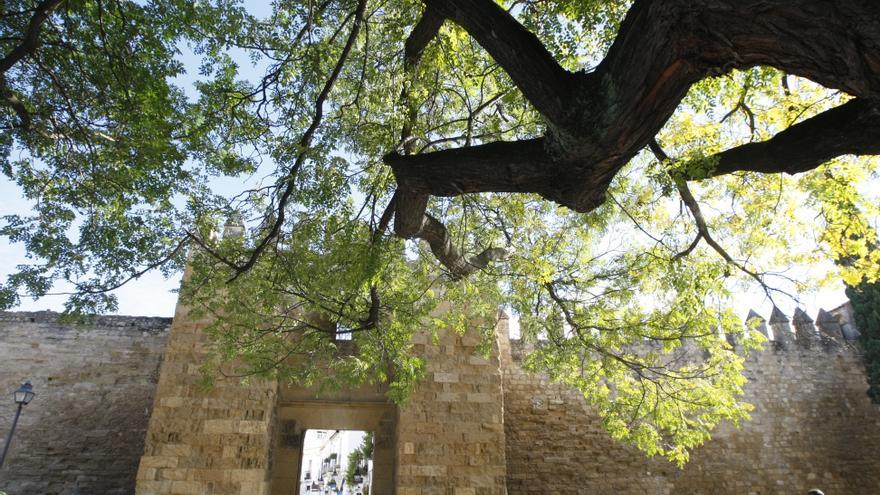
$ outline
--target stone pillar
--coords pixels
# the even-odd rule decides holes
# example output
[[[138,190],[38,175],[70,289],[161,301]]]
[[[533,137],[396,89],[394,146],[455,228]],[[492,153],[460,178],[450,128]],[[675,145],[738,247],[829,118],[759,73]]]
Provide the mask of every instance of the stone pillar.
[[[753,328],[762,334],[764,337],[769,339],[769,333],[766,324],[766,320],[762,317],[754,310],[750,310],[746,318],[746,324],[748,328]],[[756,324],[752,323],[753,320],[758,320]]]
[[[808,348],[820,342],[820,338],[813,321],[804,311],[799,308],[796,308],[793,318],[793,324],[795,328],[798,344]]]
[[[725,340],[731,345],[731,347],[735,348],[739,345],[738,343],[738,339],[737,334],[731,333],[725,333],[724,336]]]
[[[270,450],[269,428],[273,418],[277,389],[275,382],[254,379],[247,385],[242,385],[239,379],[218,377],[213,386],[206,390],[202,385],[201,365],[209,349],[209,342],[203,330],[210,322],[191,318],[187,307],[178,303],[166,349],[147,433],[144,456],[140,460],[136,489],[136,495],[191,494],[264,495],[269,493],[268,473]]]
[[[245,232],[245,225],[241,213],[236,211],[230,215],[224,225],[223,234],[223,238],[242,238]]]
[[[846,303],[832,310],[831,314],[835,316],[840,325],[842,334],[846,341],[854,341],[859,340],[861,334],[856,327],[852,307],[850,302],[846,302]]]
[[[828,343],[839,343],[843,336],[841,326],[836,317],[823,309],[820,309],[816,321],[818,328],[825,338],[828,339]]]
[[[488,358],[474,352],[480,338],[473,330],[461,335],[451,329],[440,330],[436,342],[426,333],[417,334],[413,351],[425,357],[427,370],[426,376],[405,405],[400,406],[398,422],[398,495],[442,494],[447,495],[504,495],[506,491],[506,462],[501,375],[498,347],[494,345]]]
[[[781,311],[778,307],[774,306],[769,322],[770,327],[773,332],[773,341],[780,347],[785,348],[791,345],[795,339],[790,325],[790,321]]]

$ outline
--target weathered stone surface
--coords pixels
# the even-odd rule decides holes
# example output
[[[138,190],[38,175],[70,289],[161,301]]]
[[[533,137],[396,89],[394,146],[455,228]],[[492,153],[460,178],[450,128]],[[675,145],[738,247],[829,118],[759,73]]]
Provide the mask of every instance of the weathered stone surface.
[[[246,386],[237,378],[217,377],[209,390],[201,386],[202,375],[200,367],[209,349],[207,335],[202,331],[208,322],[191,318],[186,306],[178,305],[168,340],[146,438],[144,453],[137,475],[136,494],[141,495],[197,494],[268,495],[269,488],[271,428],[276,402],[277,384],[264,380],[251,380]]]
[[[793,324],[795,328],[798,344],[808,348],[821,343],[821,338],[816,328],[812,319],[800,308],[796,308],[793,319]]]
[[[0,487],[14,495],[131,493],[138,450],[145,448],[137,478],[137,495],[194,494],[289,495],[298,484],[301,440],[305,429],[360,429],[376,432],[375,493],[404,495],[653,494],[798,494],[816,486],[831,494],[880,493],[880,409],[869,402],[859,348],[842,340],[843,308],[819,317],[820,339],[804,314],[795,319],[796,332],[784,336],[787,345],[770,344],[767,351],[753,354],[748,364],[747,400],[756,406],[752,421],[737,429],[725,424],[708,444],[696,450],[683,470],[612,441],[579,393],[522,370],[523,344],[507,339],[506,318],[500,319],[497,342],[487,357],[476,353],[474,332],[439,331],[437,340],[418,334],[412,351],[426,358],[427,376],[407,403],[399,407],[386,401],[383,387],[365,387],[319,395],[312,390],[257,380],[244,387],[237,379],[218,380],[208,392],[200,388],[200,366],[209,345],[202,331],[207,322],[191,319],[185,307],[179,307],[168,340],[145,443],[141,443],[168,320],[102,318],[97,325],[75,332],[38,315],[2,314],[0,325],[0,384],[12,391],[23,378],[33,379],[39,397],[25,412],[8,467],[0,472]],[[0,402],[0,428],[8,427],[9,403]],[[786,316],[774,315],[771,325],[788,324]],[[828,337],[832,322],[840,344]]]
[[[25,380],[31,380],[37,395],[30,405],[25,406],[5,464],[0,472],[0,490],[12,495],[97,494],[133,494],[137,463],[143,452],[144,437],[151,410],[161,360],[171,320],[167,318],[150,318],[117,316],[99,317],[86,324],[77,326],[59,323],[57,314],[49,312],[9,313],[0,313],[0,446],[1,449],[16,409],[10,394]]]
[[[612,493],[617,495],[656,494],[713,494],[732,493],[771,495],[803,494],[812,488],[821,488],[825,493],[850,494],[880,493],[880,408],[868,400],[863,366],[857,347],[779,346],[751,355],[747,365],[746,400],[756,406],[751,419],[738,429],[724,424],[703,447],[697,449],[683,471],[660,459],[647,459],[641,452],[618,445],[601,429],[600,421],[577,392],[548,382],[546,377],[527,373],[517,364],[523,354],[522,344],[513,340],[509,354],[503,354],[505,425],[507,452],[508,493],[514,495]]]
[[[506,482],[505,441],[503,423],[503,400],[499,354],[496,346],[488,357],[476,354],[475,347],[478,342],[474,332],[459,333],[451,329],[439,330],[437,340],[424,339],[414,346],[414,352],[426,357],[427,375],[406,404],[400,407],[397,427],[398,449],[397,494],[459,494],[504,495]]]

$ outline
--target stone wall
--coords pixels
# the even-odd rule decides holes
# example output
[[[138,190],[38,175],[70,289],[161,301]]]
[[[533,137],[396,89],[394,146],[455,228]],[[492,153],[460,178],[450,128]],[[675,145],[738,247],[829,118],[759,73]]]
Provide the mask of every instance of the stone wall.
[[[503,353],[508,486],[510,495],[615,493],[619,495],[638,494],[709,494],[802,495],[812,488],[820,488],[827,494],[857,494],[880,493],[880,408],[868,401],[863,364],[857,348],[846,342],[838,324],[825,325],[826,333],[817,333],[810,322],[794,320],[797,333],[793,332],[786,317],[775,312],[770,324],[778,340],[768,343],[766,350],[752,355],[747,365],[746,400],[755,405],[751,420],[738,429],[724,424],[707,444],[696,450],[683,471],[660,459],[648,459],[640,452],[615,443],[601,428],[599,420],[578,393],[522,370],[518,363],[523,351],[521,343],[514,341],[509,353]],[[837,332],[833,341],[828,336]]]
[[[77,326],[59,323],[55,313],[5,313],[0,313],[0,446],[1,449],[16,409],[11,394],[25,380],[32,381],[37,397],[24,408],[4,466],[0,471],[0,490],[15,495],[129,494],[133,492],[137,462],[143,451],[144,439],[170,319],[114,316],[96,318],[88,324]]]
[[[791,322],[779,312],[756,327],[776,339],[749,360],[746,400],[756,405],[752,421],[737,429],[724,425],[683,470],[612,441],[578,393],[547,381],[546,377],[525,372],[520,365],[524,345],[507,338],[506,319],[500,320],[498,340],[488,356],[476,354],[477,337],[471,332],[440,331],[435,339],[425,333],[415,336],[413,351],[426,358],[427,375],[408,402],[399,407],[387,402],[382,387],[343,390],[319,396],[311,390],[257,380],[244,385],[236,378],[220,379],[207,391],[201,385],[201,365],[210,347],[202,330],[208,322],[192,319],[185,306],[179,306],[170,332],[168,319],[99,317],[94,324],[76,329],[56,323],[55,315],[43,313],[0,313],[0,386],[11,393],[23,379],[31,379],[39,396],[26,408],[6,467],[0,471],[0,487],[13,495],[60,494],[173,494],[290,495],[298,482],[302,433],[309,428],[366,430],[376,432],[375,487],[383,493],[406,495],[689,494],[741,493],[759,495],[803,494],[813,486],[832,494],[880,493],[880,409],[867,400],[865,377],[857,346],[846,341],[845,308],[820,313],[820,333],[802,312]],[[6,432],[13,411],[11,400],[0,401],[0,432]],[[134,474],[142,450],[135,490]]]
[[[240,379],[218,377],[208,390],[203,385],[201,367],[210,349],[204,329],[209,322],[192,318],[186,305],[178,304],[167,345],[146,438],[145,450],[138,469],[136,493],[142,495],[189,494],[268,495],[271,438],[278,385],[262,380],[253,380],[243,385]]]
[[[505,443],[503,419],[504,414],[498,351],[495,347],[487,358],[478,354],[474,350],[479,340],[474,331],[461,334],[448,329],[439,332],[436,340],[423,333],[415,337],[414,352],[425,357],[428,374],[407,403],[400,408],[398,423],[398,473],[397,494],[402,495],[504,495],[506,479]]]
[[[478,337],[472,333],[460,334],[451,330],[440,330],[435,341],[425,334],[417,335],[413,351],[427,358],[427,376],[404,407],[388,403],[382,388],[365,388],[321,394],[297,387],[257,381],[246,387],[234,380],[218,380],[210,390],[200,389],[200,364],[209,347],[202,330],[207,322],[190,319],[185,307],[178,307],[166,352],[137,483],[137,495],[194,494],[291,495],[300,477],[301,440],[306,429],[357,429],[376,433],[373,485],[376,494],[429,495],[504,495],[506,476],[500,363],[497,348],[488,358],[475,353]]]

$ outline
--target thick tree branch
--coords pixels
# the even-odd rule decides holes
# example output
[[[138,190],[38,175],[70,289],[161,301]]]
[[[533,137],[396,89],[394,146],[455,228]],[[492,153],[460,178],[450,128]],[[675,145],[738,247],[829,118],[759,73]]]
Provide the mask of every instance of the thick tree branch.
[[[401,185],[430,194],[446,196],[477,192],[533,192],[578,211],[591,211],[605,200],[604,193],[614,176],[659,131],[694,82],[732,69],[766,65],[839,89],[865,100],[880,101],[880,3],[855,0],[824,2],[813,0],[720,0],[695,2],[688,0],[637,0],[629,11],[606,58],[593,73],[573,76],[559,67],[537,39],[490,0],[424,0],[466,30],[497,60],[527,97],[552,125],[539,151],[533,140],[522,146],[510,142],[428,154],[417,158],[386,157]],[[800,167],[809,167],[838,155],[841,148],[858,153],[876,153],[867,138],[855,144],[852,136],[845,146],[826,138],[801,150]],[[756,153],[757,149],[739,149],[737,153]],[[486,177],[487,171],[499,174],[495,177]],[[728,158],[739,163],[732,151]]]
[[[475,272],[486,268],[491,262],[503,259],[506,255],[506,251],[501,248],[488,248],[477,255],[467,259],[463,256],[455,246],[445,226],[439,220],[428,214],[423,214],[423,221],[413,236],[423,240],[428,243],[433,254],[449,272],[451,279],[460,279],[468,276]]]
[[[692,84],[704,78],[738,68],[742,69],[760,65],[771,66],[865,98],[880,99],[880,3],[855,1],[821,2],[814,0],[728,0],[695,2],[684,0],[639,0],[631,8],[609,53],[594,73],[589,74],[579,88],[575,101],[581,106],[579,118],[554,135],[553,152],[571,160],[567,182],[584,186],[568,193],[561,203],[583,212],[595,206],[597,188],[606,184],[656,133],[674,111]]]
[[[416,155],[406,155],[392,154],[385,157],[385,162],[392,167],[400,187],[409,191],[437,196],[456,196],[468,193],[492,191],[499,192],[533,192],[544,190],[550,195],[555,185],[552,183],[556,176],[552,159],[545,151],[543,139],[509,142],[499,142],[456,149],[451,149]]]
[[[535,35],[520,24],[513,16],[492,0],[424,0],[425,4],[465,29],[504,69],[524,95],[550,123],[559,124],[565,120],[571,105],[570,98],[578,77],[562,68]]]
[[[18,62],[25,57],[33,53],[39,45],[39,36],[42,26],[52,13],[64,0],[44,0],[37,5],[31,18],[26,32],[25,32],[23,41],[1,59],[0,60],[0,74],[4,74]]]
[[[873,102],[863,99],[854,99],[849,102],[794,125],[763,142],[750,143],[724,151],[709,159],[718,161],[709,172],[710,176],[717,176],[739,171],[794,174],[811,170],[831,159],[845,154],[866,155],[880,154],[880,109]]]
[[[427,46],[437,35],[445,19],[436,10],[428,6],[422,16],[405,42],[404,55],[404,63],[406,67],[413,68],[417,65],[422,53]]]
[[[18,127],[25,130],[29,129],[31,125],[31,115],[24,103],[20,100],[6,84],[5,74],[18,62],[35,51],[38,47],[40,42],[39,37],[42,27],[51,14],[64,0],[44,0],[36,6],[21,43],[14,48],[0,60],[0,98],[0,102],[13,110],[19,118]]]
[[[398,188],[389,204],[389,209],[394,207],[394,229],[397,236],[408,239],[416,238],[427,242],[435,256],[449,271],[453,279],[463,278],[478,270],[487,267],[490,262],[504,257],[505,253],[504,249],[488,248],[478,255],[467,260],[453,244],[443,223],[426,212],[430,192],[404,186]],[[422,52],[429,42],[437,35],[444,19],[430,3],[405,43],[404,66],[410,77],[412,85],[417,83],[417,68]],[[412,130],[418,117],[418,108],[410,98],[409,86],[404,86],[401,95],[402,102],[408,110],[401,134],[401,145],[404,155],[394,154],[390,156],[405,160],[413,157],[414,142],[412,138]],[[381,223],[387,223],[387,217],[384,213]]]
[[[13,126],[25,130],[29,130],[31,126],[32,118],[26,106],[6,85],[4,77],[0,76],[0,102],[9,107],[15,112],[19,119],[19,122]]]
[[[404,70],[408,77],[409,81],[405,83],[401,91],[400,99],[407,113],[401,131],[400,147],[405,154],[412,154],[415,148],[415,144],[412,131],[418,116],[419,107],[410,97],[410,87],[418,83],[418,67],[422,54],[428,43],[436,37],[444,21],[443,17],[438,14],[435,10],[429,7],[425,11],[405,42],[404,55]]]
[[[405,189],[399,189],[394,193],[395,204],[394,227],[395,234],[401,238],[408,239],[416,237],[425,221],[426,210],[429,197],[427,194],[418,193],[411,192]]]

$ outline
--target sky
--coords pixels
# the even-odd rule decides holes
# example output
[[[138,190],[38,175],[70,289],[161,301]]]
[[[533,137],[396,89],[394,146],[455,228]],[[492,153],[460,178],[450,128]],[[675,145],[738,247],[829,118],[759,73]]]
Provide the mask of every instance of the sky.
[[[179,287],[180,276],[167,280],[158,272],[150,272],[141,278],[126,285],[114,292],[119,298],[119,314],[142,316],[172,316],[177,298],[173,291]],[[29,202],[22,198],[21,193],[17,186],[4,176],[0,176],[0,215],[17,214],[27,214],[31,206]],[[20,264],[27,262],[25,250],[21,245],[11,245],[6,238],[0,237],[0,279],[4,280]],[[40,311],[45,310],[62,311],[66,296],[48,296],[37,300],[22,298],[22,304],[15,310],[22,311]],[[61,286],[56,290],[64,290]]]
[[[173,316],[177,298],[175,291],[179,288],[182,273],[166,280],[159,272],[149,272],[139,279],[132,281],[113,293],[117,295],[119,301],[118,314],[141,316]],[[23,199],[17,186],[4,176],[0,175],[0,216],[11,214],[28,214],[31,204]],[[182,88],[190,98],[197,98],[194,83],[198,77],[199,58],[195,55],[189,46],[183,45],[178,47],[181,53],[180,58],[184,65],[186,72],[172,82]],[[19,264],[27,262],[25,250],[20,246],[11,245],[6,238],[0,237],[0,280],[4,280]],[[66,296],[47,296],[35,301],[31,299],[22,298],[21,305],[15,309],[21,311],[62,311]],[[245,0],[244,3],[253,14],[265,17],[271,13],[270,2],[259,0]],[[234,194],[243,183],[218,178],[216,186],[221,189],[228,190]],[[247,54],[243,53],[231,53],[240,64],[249,64]],[[63,287],[56,287],[54,291],[64,291]]]
[[[166,280],[159,272],[151,272],[115,291],[119,301],[118,314],[146,316],[172,316],[177,298],[175,291],[180,285],[180,274]],[[841,285],[837,287],[821,290],[812,295],[802,295],[802,307],[814,318],[819,308],[831,309],[845,302],[846,298]],[[0,215],[13,214],[27,214],[31,204],[22,198],[19,189],[4,176],[0,176]],[[16,265],[27,262],[26,254],[21,246],[12,245],[4,238],[0,238],[0,281],[15,270]],[[181,58],[189,73],[178,78],[174,82],[185,89],[191,97],[195,96],[193,85],[198,73],[198,59],[187,46],[180,46]],[[768,318],[773,304],[756,288],[741,295],[743,317],[752,307]],[[23,298],[22,303],[16,310],[25,311],[62,310],[65,296],[48,296],[35,301]],[[268,14],[268,2],[246,2],[256,14]],[[243,183],[227,180],[217,182],[216,187],[234,192]],[[794,302],[786,301],[780,305],[785,313],[791,315],[794,309]],[[232,53],[241,65],[248,64],[246,55]],[[56,287],[55,291],[63,291],[64,287]]]

